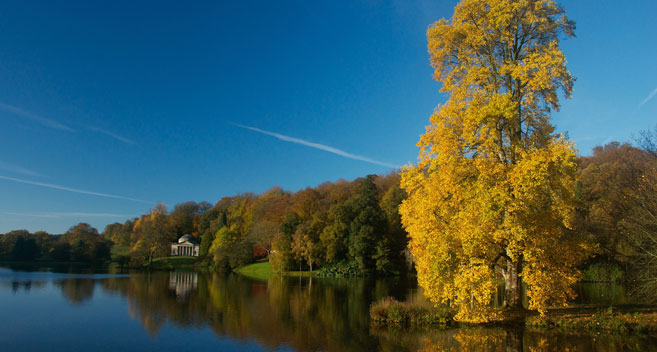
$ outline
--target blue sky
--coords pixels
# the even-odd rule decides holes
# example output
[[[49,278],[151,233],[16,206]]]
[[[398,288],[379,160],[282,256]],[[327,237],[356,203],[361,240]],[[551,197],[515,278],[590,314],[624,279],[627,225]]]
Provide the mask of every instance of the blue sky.
[[[0,199],[0,233],[14,229],[43,230],[59,234],[82,220],[102,230],[106,224],[140,215],[160,200],[169,206],[188,200],[216,202],[221,197],[249,191],[259,193],[277,184],[291,191],[325,182],[387,172],[393,167],[417,160],[416,143],[436,105],[444,101],[427,59],[425,31],[432,22],[451,15],[456,1],[369,1],[258,1],[178,3],[158,1],[3,2],[0,6]],[[567,131],[583,155],[589,154],[592,147],[613,140],[630,141],[634,133],[657,124],[657,28],[654,24],[657,3],[650,1],[561,1],[577,26],[577,38],[561,43],[576,81],[574,95],[553,118],[559,131]]]

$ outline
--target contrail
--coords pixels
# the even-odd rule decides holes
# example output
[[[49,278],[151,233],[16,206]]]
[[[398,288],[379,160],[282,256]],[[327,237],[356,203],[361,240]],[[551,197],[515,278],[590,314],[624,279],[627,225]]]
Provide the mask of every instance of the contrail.
[[[70,192],[91,195],[103,197],[121,199],[144,203],[150,204],[154,204],[156,202],[149,201],[133,198],[115,195],[83,190],[52,184],[37,182],[26,180],[19,179],[0,175],[0,179],[8,180],[10,181],[27,184],[39,186],[54,189],[62,190]]]
[[[127,138],[121,136],[114,133],[97,127],[93,127],[89,126],[88,129],[92,131],[98,132],[102,134],[104,134],[110,137],[122,142],[126,144],[134,145],[137,144],[133,141]]]
[[[0,108],[33,121],[35,121],[43,125],[51,128],[56,129],[62,130],[70,132],[75,132],[75,130],[58,122],[51,119],[45,118],[21,109],[17,107],[0,102]]]
[[[657,95],[657,88],[656,88],[638,105],[641,106],[645,104],[652,99]]]
[[[38,173],[24,168],[22,167],[10,164],[0,161],[0,170],[3,170],[8,171],[13,173],[17,173],[29,176],[38,177],[48,177],[46,176]]]
[[[299,144],[313,148],[318,149],[352,159],[358,160],[370,163],[395,169],[401,166],[379,161],[363,156],[352,154],[333,147],[296,138],[264,130],[254,127],[247,126],[235,123],[231,123],[232,125],[257,132],[263,134],[271,136],[284,141]]]
[[[130,217],[127,215],[122,214],[106,213],[96,213],[74,212],[40,212],[30,213],[8,212],[4,212],[4,214],[18,216],[34,217],[49,218],[74,217]]]

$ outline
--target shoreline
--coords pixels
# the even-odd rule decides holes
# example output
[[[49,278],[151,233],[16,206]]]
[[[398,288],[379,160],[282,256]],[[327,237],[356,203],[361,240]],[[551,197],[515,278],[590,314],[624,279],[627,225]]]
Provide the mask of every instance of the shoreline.
[[[537,311],[496,309],[497,317],[485,322],[477,323],[461,322],[454,319],[454,311],[447,307],[431,308],[406,302],[400,302],[388,297],[372,303],[370,309],[370,320],[377,329],[422,330],[443,329],[457,327],[520,327],[532,329],[561,331],[566,332],[607,332],[625,334],[629,333],[642,334],[657,334],[657,305],[643,304],[626,304],[606,307],[593,305],[581,305],[558,308],[548,308],[546,315],[540,315]]]

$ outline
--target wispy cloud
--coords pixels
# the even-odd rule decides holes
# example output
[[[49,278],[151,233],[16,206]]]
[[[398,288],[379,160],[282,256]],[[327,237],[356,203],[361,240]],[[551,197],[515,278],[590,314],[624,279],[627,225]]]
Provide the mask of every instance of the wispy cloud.
[[[45,183],[26,180],[10,177],[0,175],[0,179],[21,183],[54,189],[77,193],[97,196],[101,197],[121,199],[144,203],[150,204],[154,204],[155,202],[122,196],[103,193],[84,190],[63,186],[52,184]]]
[[[0,170],[8,171],[8,172],[26,175],[28,176],[39,177],[48,177],[46,176],[38,173],[24,168],[22,167],[10,164],[0,161]]]
[[[4,212],[4,214],[8,215],[29,217],[50,218],[78,217],[109,217],[113,218],[126,217],[130,217],[130,215],[110,213],[98,213],[76,212],[33,212],[29,213],[11,212]]]
[[[75,132],[75,130],[58,122],[54,120],[37,115],[29,112],[17,107],[0,102],[0,109],[7,111],[20,116],[27,119],[37,122],[47,127],[60,130],[71,132]]]
[[[0,109],[39,123],[47,127],[70,132],[77,132],[72,128],[52,119],[46,118],[32,113],[15,106],[14,106],[0,102]],[[103,134],[126,144],[135,145],[137,143],[128,138],[119,135],[110,131],[98,127],[90,126],[85,127],[91,131]]]
[[[372,159],[367,157],[349,153],[333,147],[305,140],[284,135],[277,133],[264,130],[254,127],[247,126],[235,123],[232,123],[232,125],[257,132],[263,134],[271,136],[284,141],[299,144],[313,148],[318,149],[345,157],[391,168],[398,168],[401,166]]]
[[[137,144],[133,141],[127,138],[121,136],[114,133],[97,127],[93,127],[89,126],[88,129],[105,135],[127,144],[132,145]]]
[[[641,106],[645,104],[655,97],[657,94],[657,88],[656,88],[638,105]]]

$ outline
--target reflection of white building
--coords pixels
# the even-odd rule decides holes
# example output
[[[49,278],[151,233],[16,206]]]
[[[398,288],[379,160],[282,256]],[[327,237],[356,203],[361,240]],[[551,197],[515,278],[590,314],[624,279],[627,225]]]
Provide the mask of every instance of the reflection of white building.
[[[169,290],[175,290],[177,297],[182,298],[186,297],[190,292],[197,289],[197,280],[198,276],[196,272],[174,272],[169,273]]]
[[[190,234],[185,234],[179,238],[178,243],[171,244],[171,256],[190,256],[199,257],[199,247],[198,240]]]

